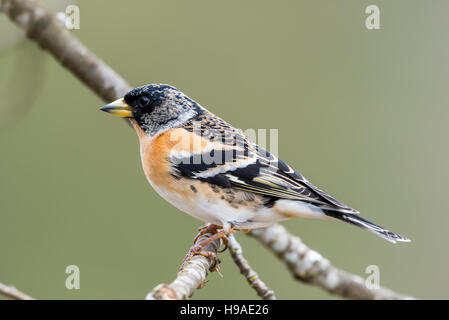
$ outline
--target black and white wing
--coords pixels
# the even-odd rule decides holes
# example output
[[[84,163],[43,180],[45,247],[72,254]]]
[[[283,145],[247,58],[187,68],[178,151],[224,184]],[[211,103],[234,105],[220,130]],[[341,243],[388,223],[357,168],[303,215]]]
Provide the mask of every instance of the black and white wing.
[[[312,204],[321,210],[326,216],[352,224],[362,228],[393,243],[397,241],[408,242],[410,240],[386,229],[360,216],[358,211],[342,203],[315,186],[295,170],[267,151],[252,143],[241,133],[218,117],[209,113],[202,116],[200,130],[193,130],[191,124],[184,127],[192,134],[197,134],[203,139],[212,141],[207,147],[196,153],[185,152],[173,154],[170,160],[173,175],[203,181],[224,188],[230,188],[260,195],[265,199],[265,206],[273,206],[280,200],[284,199]]]
[[[200,119],[201,127],[195,132],[193,125],[185,127],[185,129],[213,142],[213,148],[204,148],[201,153],[176,154],[170,159],[174,174],[181,176],[200,180],[226,188],[233,188],[262,195],[273,201],[280,199],[287,199],[298,200],[313,204],[325,210],[334,210],[354,214],[359,212],[345,205],[316,187],[300,174],[272,154],[249,141],[243,134],[219,118],[209,114],[204,116]]]

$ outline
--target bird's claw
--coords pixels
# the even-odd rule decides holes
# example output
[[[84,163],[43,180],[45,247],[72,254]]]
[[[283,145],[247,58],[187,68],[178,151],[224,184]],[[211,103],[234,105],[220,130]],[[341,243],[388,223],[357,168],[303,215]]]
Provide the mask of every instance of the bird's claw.
[[[208,233],[215,234],[219,231],[218,230],[223,228],[223,227],[218,225],[212,224],[207,224],[197,229],[200,231],[198,233],[195,237],[193,241],[195,244],[199,238],[204,235]],[[228,241],[229,243],[227,236],[224,236],[221,238],[223,242],[224,248],[218,251],[220,253],[224,252],[228,247]]]
[[[217,233],[217,230],[222,228],[221,226],[213,224],[207,224],[199,228],[198,229],[198,233],[195,237],[193,241],[194,243],[202,236],[208,233],[214,234]]]
[[[223,227],[216,225],[212,224],[208,224],[199,229],[199,233],[194,240],[195,244],[191,247],[189,251],[186,255],[180,267],[180,270],[183,270],[187,262],[191,260],[195,255],[201,255],[211,260],[210,272],[219,270],[218,269],[219,260],[215,252],[207,251],[203,250],[206,246],[212,242],[217,240],[222,239],[225,246],[225,248],[218,252],[222,252],[227,249],[228,245],[228,239],[227,237],[234,229],[233,225],[229,230],[222,230],[218,231],[218,229],[222,229]],[[210,232],[213,235],[208,238],[196,243],[201,236]]]

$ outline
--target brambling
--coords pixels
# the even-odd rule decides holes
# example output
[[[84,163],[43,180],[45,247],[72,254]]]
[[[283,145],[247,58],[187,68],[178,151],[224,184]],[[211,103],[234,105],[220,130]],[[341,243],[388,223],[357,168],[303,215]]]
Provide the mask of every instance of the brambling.
[[[250,141],[238,130],[172,86],[161,84],[151,84],[133,89],[123,97],[101,108],[101,110],[129,119],[137,133],[140,143],[140,154],[144,172],[149,182],[158,194],[182,211],[205,222],[206,226],[200,229],[199,235],[212,232],[213,236],[193,247],[186,258],[196,254],[211,255],[201,250],[210,242],[220,238],[226,239],[226,235],[235,229],[240,230],[261,228],[289,218],[300,217],[341,220],[365,229],[393,243],[397,241],[408,242],[408,239],[379,226],[360,216],[358,211],[342,203],[315,186],[299,173],[272,154]]]

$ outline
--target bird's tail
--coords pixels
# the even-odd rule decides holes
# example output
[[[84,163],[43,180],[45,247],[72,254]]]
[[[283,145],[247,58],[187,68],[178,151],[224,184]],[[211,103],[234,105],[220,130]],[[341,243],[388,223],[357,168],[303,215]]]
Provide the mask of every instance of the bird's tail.
[[[390,242],[395,243],[398,241],[401,242],[410,242],[410,240],[406,238],[381,227],[366,219],[357,214],[354,214],[337,211],[327,210],[323,210],[326,215],[335,219],[347,222],[362,228]]]

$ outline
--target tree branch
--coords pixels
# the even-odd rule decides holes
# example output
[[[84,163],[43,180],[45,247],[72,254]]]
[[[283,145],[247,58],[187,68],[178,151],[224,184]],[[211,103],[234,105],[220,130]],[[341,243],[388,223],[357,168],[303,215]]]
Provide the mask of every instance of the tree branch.
[[[267,228],[252,230],[249,234],[258,240],[275,254],[285,263],[295,279],[320,287],[328,292],[345,298],[354,299],[414,299],[413,297],[405,296],[386,288],[370,289],[366,286],[364,279],[359,276],[351,274],[336,268],[325,258],[317,252],[309,248],[302,242],[300,238],[289,233],[283,226],[277,224]]]
[[[43,50],[47,50],[53,57],[76,76],[95,93],[107,102],[117,99],[130,90],[131,86],[112,69],[90,51],[67,31],[53,13],[34,0],[0,0],[0,11],[4,12],[12,21],[25,31],[28,38],[36,42]],[[260,241],[285,262],[292,273],[299,280],[319,286],[329,292],[346,298],[363,299],[398,299],[411,298],[395,293],[388,289],[369,290],[361,277],[349,274],[330,265],[329,261],[302,243],[300,239],[290,234],[279,224],[266,229],[254,230],[250,234]],[[203,285],[211,262],[203,257],[197,255],[187,267],[178,274],[178,278],[169,285],[162,285],[154,289],[146,298],[161,298],[166,297],[187,298],[194,292],[197,287]]]
[[[240,245],[235,238],[233,234],[228,235],[229,240],[228,245],[229,251],[233,260],[239,269],[241,273],[247,280],[250,285],[256,292],[258,296],[265,300],[276,300],[274,293],[259,277],[255,270],[250,266],[248,262],[243,255],[242,249]]]
[[[34,41],[44,50],[49,51],[51,55],[65,67],[69,70],[94,92],[107,102],[117,99],[122,96],[131,89],[131,86],[110,67],[90,51],[64,28],[61,21],[57,19],[54,13],[41,5],[36,0],[0,0],[0,11],[4,12],[14,23],[24,30],[28,38]]]
[[[13,286],[8,286],[2,283],[0,283],[0,295],[2,295],[12,299],[19,300],[35,300],[34,298],[22,292]]]
[[[201,255],[196,255],[188,262],[186,264],[182,270],[178,272],[176,279],[170,284],[160,284],[153,289],[146,297],[146,300],[183,300],[189,298],[197,289],[201,288],[205,285],[208,272],[215,264],[212,260]],[[217,254],[218,250],[221,245],[221,238],[204,247],[204,251],[209,251]],[[209,233],[202,236],[197,239],[196,244],[213,235]]]

